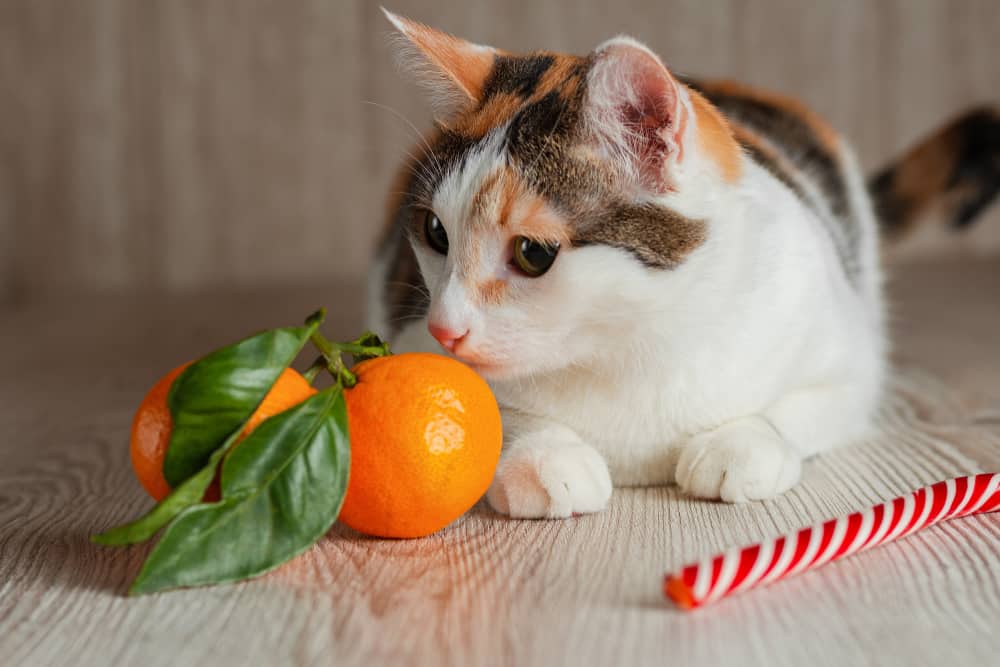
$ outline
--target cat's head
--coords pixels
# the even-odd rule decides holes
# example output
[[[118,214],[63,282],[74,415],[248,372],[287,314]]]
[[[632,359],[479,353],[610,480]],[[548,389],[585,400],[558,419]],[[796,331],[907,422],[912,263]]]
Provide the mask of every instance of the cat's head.
[[[703,98],[679,82],[649,49],[629,38],[613,38],[585,57],[544,52],[516,55],[462,40],[388,13],[401,36],[401,60],[429,89],[439,126],[413,164],[396,219],[408,233],[430,297],[427,324],[442,346],[489,378],[515,378],[585,363],[596,354],[612,352],[608,343],[631,336],[652,307],[664,301],[662,274],[679,270],[707,239],[707,222],[690,215],[692,194],[704,194],[739,177],[739,150],[724,119]]]

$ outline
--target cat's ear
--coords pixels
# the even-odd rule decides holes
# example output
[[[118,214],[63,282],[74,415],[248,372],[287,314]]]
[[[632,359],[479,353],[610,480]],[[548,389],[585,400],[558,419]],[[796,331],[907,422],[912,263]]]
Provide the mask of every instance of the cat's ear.
[[[383,8],[383,12],[401,35],[396,45],[399,63],[405,70],[413,73],[421,84],[429,89],[431,101],[438,118],[446,119],[457,112],[475,105],[480,101],[484,86],[492,70],[497,50],[469,42],[392,13]]]
[[[626,171],[639,187],[656,193],[664,193],[674,188],[673,169],[683,157],[688,110],[685,91],[655,54],[639,42],[626,37],[618,37],[602,44],[594,53],[594,63],[588,75],[586,113],[591,131],[603,153]]]

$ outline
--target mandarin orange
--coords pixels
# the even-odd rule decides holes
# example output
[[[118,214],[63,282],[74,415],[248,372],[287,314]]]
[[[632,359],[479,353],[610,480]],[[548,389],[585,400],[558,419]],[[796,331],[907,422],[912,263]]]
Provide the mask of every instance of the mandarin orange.
[[[167,403],[167,398],[173,382],[191,362],[188,362],[174,369],[162,377],[145,396],[134,416],[131,431],[130,451],[133,468],[138,479],[146,491],[157,501],[164,499],[172,490],[162,474],[163,462],[172,432],[172,419]],[[295,369],[285,369],[247,422],[241,437],[245,437],[264,420],[301,402],[317,392]],[[206,500],[218,499],[217,479],[206,494]]]
[[[486,492],[498,463],[502,442],[501,418],[495,398],[485,381],[465,364],[437,354],[409,353],[366,360],[352,369],[359,382],[345,391],[351,442],[351,468],[347,493],[339,519],[355,530],[378,537],[407,538],[424,536],[443,528],[470,509]]]

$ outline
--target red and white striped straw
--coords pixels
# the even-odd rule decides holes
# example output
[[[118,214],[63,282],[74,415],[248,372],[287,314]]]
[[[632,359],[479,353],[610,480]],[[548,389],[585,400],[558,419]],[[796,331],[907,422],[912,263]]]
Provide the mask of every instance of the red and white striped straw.
[[[988,473],[942,481],[874,507],[785,535],[776,539],[729,551],[687,566],[665,578],[664,593],[682,608],[690,610],[715,602],[725,597],[788,577],[855,553],[902,538],[944,520],[1000,510],[1000,474]]]

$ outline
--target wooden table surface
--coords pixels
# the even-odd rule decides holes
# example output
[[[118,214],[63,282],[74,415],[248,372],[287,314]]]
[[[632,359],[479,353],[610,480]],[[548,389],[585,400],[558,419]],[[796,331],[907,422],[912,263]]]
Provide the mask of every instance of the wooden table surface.
[[[89,544],[88,535],[135,516],[151,504],[132,477],[126,449],[131,413],[145,389],[172,365],[263,327],[296,322],[321,303],[331,308],[330,334],[352,335],[359,321],[358,300],[348,288],[138,298],[84,297],[0,311],[0,665],[293,665],[562,664],[933,665],[994,664],[1000,651],[1000,514],[942,524],[905,540],[691,614],[680,612],[660,597],[663,572],[725,547],[747,543],[871,504],[944,477],[1000,467],[1000,263],[914,266],[899,273],[893,285],[900,371],[877,438],[809,462],[802,485],[776,501],[736,506],[683,499],[674,488],[617,489],[607,512],[564,521],[518,521],[499,518],[482,505],[441,533],[421,540],[391,541],[365,538],[336,527],[309,552],[257,581],[129,599],[122,595],[149,548],[106,549]]]

